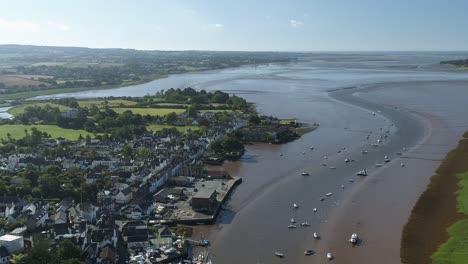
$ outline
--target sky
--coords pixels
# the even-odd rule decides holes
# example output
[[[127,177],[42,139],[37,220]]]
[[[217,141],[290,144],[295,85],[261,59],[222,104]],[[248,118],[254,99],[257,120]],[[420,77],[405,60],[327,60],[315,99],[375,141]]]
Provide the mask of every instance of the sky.
[[[127,48],[151,50],[236,50],[259,51],[395,51],[410,50],[451,51],[468,50],[468,0],[358,0],[235,0],[90,0],[0,0],[0,44],[21,44],[88,47],[97,48]]]

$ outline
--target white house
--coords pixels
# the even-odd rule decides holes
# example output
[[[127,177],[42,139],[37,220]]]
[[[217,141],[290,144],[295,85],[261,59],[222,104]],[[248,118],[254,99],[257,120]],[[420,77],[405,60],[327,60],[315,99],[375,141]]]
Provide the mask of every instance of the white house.
[[[0,237],[0,246],[2,246],[6,248],[10,254],[16,254],[22,252],[24,249],[24,241],[23,237],[19,236],[11,235],[5,235]]]

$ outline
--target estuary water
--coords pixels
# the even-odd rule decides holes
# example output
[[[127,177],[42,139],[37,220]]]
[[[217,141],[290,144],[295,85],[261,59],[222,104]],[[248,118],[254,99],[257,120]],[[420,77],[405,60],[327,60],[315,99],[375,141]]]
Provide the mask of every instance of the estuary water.
[[[468,95],[463,89],[467,83],[468,74],[438,66],[438,61],[463,57],[467,54],[439,53],[375,53],[357,54],[343,53],[339,54],[313,54],[294,63],[261,65],[196,73],[174,75],[145,84],[109,90],[100,90],[38,97],[33,99],[42,99],[68,97],[85,98],[116,96],[143,96],[163,89],[191,87],[198,89],[225,91],[239,95],[256,104],[260,113],[283,118],[293,118],[306,123],[320,123],[319,128],[295,141],[284,145],[259,144],[247,147],[247,152],[239,162],[231,162],[224,165],[232,175],[242,177],[244,182],[237,187],[215,225],[196,227],[195,238],[207,238],[212,242],[209,251],[214,263],[318,263],[323,261],[327,249],[319,249],[320,241],[314,240],[312,235],[331,220],[333,210],[337,208],[364,184],[368,185],[372,178],[357,177],[354,172],[367,168],[371,174],[377,174],[380,169],[374,168],[376,163],[383,163],[384,157],[396,158],[396,152],[404,152],[422,140],[430,128],[423,120],[410,112],[419,110],[428,112],[447,111],[439,118],[452,118],[460,126],[452,136],[461,131],[464,119],[460,119],[460,105]],[[449,86],[455,97],[437,100],[443,86]],[[312,256],[303,256],[306,249],[321,250]],[[292,217],[296,220],[297,229],[288,228]],[[274,252],[285,253],[285,259],[276,258]],[[440,83],[425,90],[425,84]],[[310,227],[302,227],[301,222],[309,222]],[[302,171],[309,172],[311,176],[301,176]],[[375,88],[385,92],[370,93]],[[293,209],[293,203],[298,203],[299,209]],[[420,94],[424,94],[423,99],[418,103]],[[386,195],[399,195],[389,191]],[[350,234],[343,234],[344,241]],[[352,89],[357,91],[342,94]],[[346,158],[354,161],[345,163]],[[418,88],[413,90],[413,82]],[[355,95],[363,95],[358,100]],[[436,107],[439,103],[446,106]]]

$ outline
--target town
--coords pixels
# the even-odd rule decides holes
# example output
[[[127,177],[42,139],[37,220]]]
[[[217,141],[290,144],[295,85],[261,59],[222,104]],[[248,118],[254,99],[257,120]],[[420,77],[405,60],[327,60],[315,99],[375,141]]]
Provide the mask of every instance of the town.
[[[23,102],[16,107],[22,111],[9,120],[3,120],[3,127],[33,126],[24,130],[24,136],[8,133],[0,146],[1,160],[0,195],[0,263],[28,263],[37,258],[53,263],[127,263],[168,263],[185,260],[189,263],[205,263],[208,256],[194,256],[193,246],[207,246],[209,241],[191,238],[192,225],[214,223],[230,193],[243,179],[231,176],[220,165],[225,160],[237,160],[244,154],[244,143],[284,143],[295,139],[310,128],[293,120],[281,120],[268,116],[258,116],[253,105],[249,104],[242,98],[219,91],[209,92],[186,88],[166,90],[144,98],[110,98],[100,101],[80,101],[70,98],[38,103]],[[54,128],[70,132],[80,128],[83,132],[76,139],[52,136]],[[160,111],[171,107],[174,111],[162,115],[151,115],[150,110]],[[145,110],[148,114],[133,113]],[[126,109],[118,114],[117,109]]]

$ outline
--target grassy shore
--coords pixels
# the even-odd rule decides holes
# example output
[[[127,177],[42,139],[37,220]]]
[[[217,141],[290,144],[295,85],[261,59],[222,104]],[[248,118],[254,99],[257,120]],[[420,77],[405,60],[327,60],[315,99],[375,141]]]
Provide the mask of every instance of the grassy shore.
[[[463,187],[461,192],[458,188],[468,185],[465,172],[468,172],[468,145],[467,132],[464,137],[455,149],[450,152],[437,170],[425,192],[421,195],[413,209],[407,223],[404,228],[402,236],[401,253],[401,262],[407,264],[434,263],[439,264],[464,263],[468,263],[468,254],[465,253],[467,248],[468,232],[462,228],[467,227],[468,216],[464,214],[466,206],[468,202],[468,190]],[[460,177],[463,178],[460,182]]]
[[[102,90],[118,88],[146,83],[155,80],[167,77],[166,75],[153,75],[155,76],[150,76],[139,81],[132,81],[124,82],[118,85],[106,85],[94,87],[85,87],[65,88],[51,89],[34,91],[22,92],[8,94],[4,94],[0,95],[0,100],[10,100],[25,99],[32,98],[37,96],[58,94],[65,93],[69,93],[85,91],[94,90]]]

